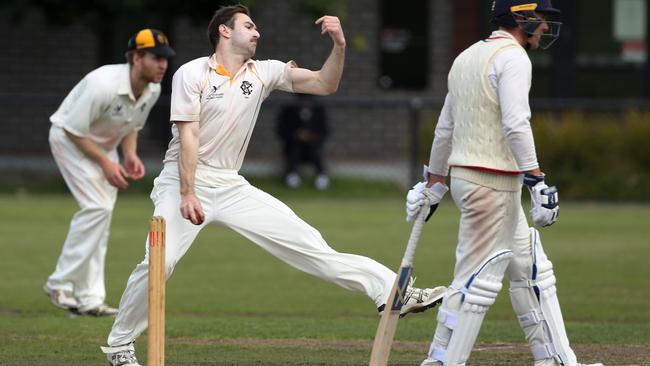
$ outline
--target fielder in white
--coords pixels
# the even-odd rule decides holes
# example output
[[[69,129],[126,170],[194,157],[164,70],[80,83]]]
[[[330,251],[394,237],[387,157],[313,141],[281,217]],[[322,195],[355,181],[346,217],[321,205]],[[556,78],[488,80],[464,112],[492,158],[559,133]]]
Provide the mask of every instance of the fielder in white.
[[[274,90],[323,95],[331,94],[337,90],[343,71],[345,47],[345,39],[338,17],[324,16],[315,22],[321,26],[323,34],[329,34],[334,43],[332,51],[320,70],[315,71],[299,68],[292,62],[286,63],[274,60],[258,61],[253,58],[260,35],[246,8],[239,4],[218,9],[208,27],[208,36],[214,49],[214,55],[193,60],[181,66],[173,77],[170,119],[173,123],[173,136],[166,154],[164,168],[155,182],[151,197],[155,206],[154,215],[164,217],[167,223],[166,274],[170,276],[176,264],[186,252],[201,229],[210,223],[231,228],[281,260],[298,269],[349,289],[364,292],[382,310],[396,276],[391,270],[369,258],[338,252],[329,247],[319,232],[295,215],[290,208],[268,194],[252,186],[238,174],[263,100]],[[113,366],[137,365],[133,342],[147,328],[147,292],[148,260],[145,254],[145,259],[138,265],[129,278],[112,330],[108,337],[108,347],[101,347]],[[410,287],[403,313],[422,311],[437,304],[446,288],[420,289]]]
[[[56,112],[50,118],[52,123],[49,140],[53,156],[69,189],[81,208],[73,218],[54,272],[49,277],[43,288],[55,306],[85,315],[102,316],[114,315],[118,310],[105,304],[104,267],[112,213],[119,189],[126,189],[128,185],[127,179],[141,179],[146,172],[137,152],[138,132],[144,125],[151,109],[160,95],[160,83],[167,69],[168,59],[175,54],[169,45],[166,36],[158,30],[142,29],[130,39],[126,56],[128,63],[103,66],[89,73],[72,89]],[[117,148],[120,144],[124,161],[120,165]]]
[[[547,16],[559,13],[548,0],[496,0],[492,11],[493,23],[500,27],[491,36],[472,45],[457,57],[448,75],[448,91],[435,132],[429,164],[427,182],[418,183],[407,195],[407,216],[412,219],[421,208],[428,188],[436,184],[445,184],[447,174],[451,175],[451,195],[461,213],[454,278],[438,311],[436,331],[424,366],[449,366],[466,365],[486,311],[495,302],[504,274],[509,278],[511,302],[530,348],[536,366],[574,366],[579,365],[569,344],[556,292],[553,265],[545,254],[537,229],[529,228],[521,203],[522,178],[530,193],[532,202],[531,217],[535,226],[550,226],[557,220],[559,210],[557,189],[546,185],[538,163],[530,121],[529,95],[532,67],[525,49],[547,48],[559,35],[560,23],[547,20]]]

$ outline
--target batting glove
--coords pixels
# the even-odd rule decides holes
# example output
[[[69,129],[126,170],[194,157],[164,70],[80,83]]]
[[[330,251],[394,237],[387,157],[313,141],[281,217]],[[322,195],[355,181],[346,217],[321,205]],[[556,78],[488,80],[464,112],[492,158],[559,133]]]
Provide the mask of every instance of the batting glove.
[[[544,176],[536,176],[528,174],[525,174],[524,179],[524,184],[528,187],[531,198],[531,207],[530,214],[534,225],[540,227],[550,226],[556,222],[559,216],[559,201],[557,188],[554,186],[549,187],[544,181]]]
[[[430,188],[426,188],[427,182],[419,182],[408,192],[406,206],[407,221],[412,221],[416,218],[423,206],[429,206],[429,211],[425,220],[428,221],[431,216],[435,211],[448,189],[447,185],[437,182]]]

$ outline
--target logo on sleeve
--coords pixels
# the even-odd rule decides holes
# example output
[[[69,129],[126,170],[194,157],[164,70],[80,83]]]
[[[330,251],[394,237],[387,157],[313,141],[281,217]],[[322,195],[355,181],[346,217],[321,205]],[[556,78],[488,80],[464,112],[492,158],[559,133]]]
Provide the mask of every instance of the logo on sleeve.
[[[249,96],[252,93],[253,89],[253,84],[248,81],[244,80],[241,85],[240,87],[242,91],[245,96]]]
[[[214,85],[210,87],[210,90],[206,96],[206,100],[216,99],[224,97],[222,92],[218,92],[221,86],[214,86]]]

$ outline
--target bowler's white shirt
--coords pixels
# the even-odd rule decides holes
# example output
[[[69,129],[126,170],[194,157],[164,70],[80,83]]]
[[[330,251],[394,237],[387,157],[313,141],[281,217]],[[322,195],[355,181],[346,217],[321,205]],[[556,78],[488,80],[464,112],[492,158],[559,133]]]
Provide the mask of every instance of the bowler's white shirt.
[[[539,167],[530,123],[531,113],[529,103],[529,94],[530,86],[528,82],[531,78],[532,72],[532,65],[526,52],[523,48],[507,48],[497,54],[490,63],[487,75],[490,84],[498,95],[502,118],[502,125],[506,140],[514,156],[520,171],[527,171]],[[429,167],[431,173],[446,176],[449,168],[447,162],[451,152],[454,123],[451,112],[451,106],[454,102],[448,93],[439,117],[432,146]],[[503,37],[514,38],[510,33],[502,31],[494,31],[490,37]]]
[[[287,77],[288,68],[296,66],[293,62],[286,63],[275,60],[249,60],[233,75],[229,75],[225,69],[218,63],[213,55],[196,59],[181,66],[173,76],[170,119],[173,122],[186,123],[199,122],[198,163],[219,169],[240,170],[261,105],[273,90],[278,89],[289,92],[293,91],[292,84]],[[180,149],[180,140],[177,128],[175,124],[172,128],[173,136],[165,157],[165,162],[177,161]]]
[[[158,99],[161,89],[159,84],[149,83],[140,97],[136,100],[131,89],[129,72],[130,68],[129,64],[115,64],[102,66],[90,72],[70,91],[58,109],[49,119],[52,123],[79,137],[87,137],[100,146],[108,150],[115,148],[125,136],[134,130],[139,130],[143,128],[150,111]]]

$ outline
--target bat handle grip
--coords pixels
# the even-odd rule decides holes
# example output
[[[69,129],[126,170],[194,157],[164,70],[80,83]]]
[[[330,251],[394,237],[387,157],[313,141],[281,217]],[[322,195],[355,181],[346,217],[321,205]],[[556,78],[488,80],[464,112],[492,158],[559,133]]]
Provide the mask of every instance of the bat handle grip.
[[[417,246],[428,211],[429,210],[421,209],[414,222],[405,252],[401,263],[402,267],[411,267],[413,263],[415,251]]]

